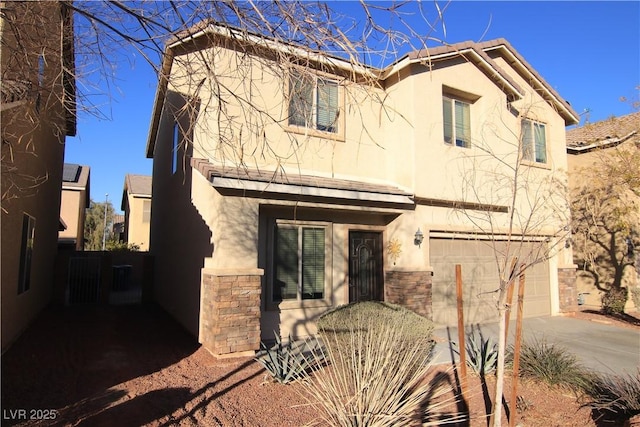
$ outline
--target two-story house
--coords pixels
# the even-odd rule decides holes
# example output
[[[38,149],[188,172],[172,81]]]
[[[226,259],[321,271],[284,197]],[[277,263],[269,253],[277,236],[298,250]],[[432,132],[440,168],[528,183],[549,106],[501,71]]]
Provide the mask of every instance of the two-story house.
[[[64,228],[60,219],[60,211],[65,137],[76,133],[73,27],[72,12],[64,2],[2,2],[0,4],[1,72],[0,84],[2,91],[0,114],[2,141],[1,285],[2,351],[6,350],[51,299],[59,228]]]
[[[125,179],[121,204],[121,210],[124,211],[124,241],[129,243],[138,245],[141,251],[147,251],[149,248],[151,209],[152,177],[144,175],[126,174]]]
[[[567,130],[567,144],[569,183],[573,198],[579,200],[587,195],[608,195],[613,199],[624,201],[620,204],[605,202],[598,203],[622,211],[636,205],[635,216],[632,211],[625,213],[622,223],[628,222],[633,223],[640,213],[637,208],[640,204],[640,197],[631,191],[621,191],[620,185],[604,191],[609,186],[616,183],[616,179],[624,178],[624,173],[614,177],[608,176],[616,170],[610,166],[623,162],[619,172],[630,171],[637,166],[638,152],[640,148],[640,112],[614,117]],[[585,254],[585,251],[595,253],[594,247],[598,248],[604,253],[599,256],[593,255],[602,268],[607,264],[612,271],[619,270],[621,284],[629,290],[640,285],[637,275],[640,270],[640,251],[634,248],[632,236],[637,240],[637,226],[626,233],[620,233],[625,228],[618,224],[615,211],[598,210],[605,206],[596,206],[595,211],[589,211],[589,217],[595,217],[599,227],[599,233],[592,233],[585,242],[585,236],[574,236],[574,245],[585,245],[576,251],[575,255]],[[595,285],[594,276],[588,271],[578,271],[576,289],[580,296],[580,303],[589,308],[597,309],[601,307],[604,292]],[[584,230],[589,228],[589,223],[579,216],[573,221],[582,221],[579,228]],[[605,275],[602,279],[601,287],[606,288],[610,285]],[[633,300],[629,298],[625,310],[634,308]],[[577,210],[588,205],[578,201]],[[602,181],[594,181],[593,176],[602,176]]]
[[[64,224],[66,229],[59,231],[58,244],[59,249],[67,249],[79,251],[84,250],[84,232],[86,212],[90,205],[90,166],[67,163],[63,165],[62,184],[62,191],[60,207],[60,217]]]
[[[500,279],[496,266],[506,245],[516,242],[527,255],[544,253],[527,273],[526,316],[546,315],[560,312],[560,288],[572,286],[573,268],[570,246],[557,241],[557,230],[567,229],[568,209],[551,196],[552,184],[566,179],[565,125],[577,123],[578,115],[505,40],[458,44],[409,53],[384,69],[359,66],[339,57],[306,51],[294,45],[210,23],[173,40],[167,46],[150,126],[146,156],[154,158],[151,250],[156,259],[155,298],[215,355],[257,350],[261,339],[271,339],[274,335],[298,337],[315,333],[314,319],[331,308],[354,301],[383,300],[404,305],[444,326],[456,322],[455,264],[462,264],[467,322],[496,319],[495,291]],[[521,196],[510,197],[515,187]]]

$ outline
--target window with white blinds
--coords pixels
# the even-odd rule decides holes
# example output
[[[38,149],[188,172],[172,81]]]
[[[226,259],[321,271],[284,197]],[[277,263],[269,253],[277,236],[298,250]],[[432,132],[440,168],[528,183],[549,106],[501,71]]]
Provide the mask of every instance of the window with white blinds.
[[[338,83],[333,80],[307,75],[292,70],[289,77],[289,113],[288,124],[333,133],[338,133],[339,103],[339,92]]]
[[[470,104],[466,102],[444,96],[442,101],[443,109],[443,120],[444,142],[455,146],[469,148],[471,144],[470,115]]]
[[[275,229],[274,248],[274,258],[273,301],[323,299],[325,293],[326,227],[288,224],[277,224]]]

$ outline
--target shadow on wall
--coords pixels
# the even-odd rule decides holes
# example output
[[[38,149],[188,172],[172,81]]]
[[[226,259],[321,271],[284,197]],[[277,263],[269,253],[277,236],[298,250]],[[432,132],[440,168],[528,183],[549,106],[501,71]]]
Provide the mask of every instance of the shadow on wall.
[[[193,154],[193,146],[184,142],[192,139],[192,127],[188,116],[178,114],[185,103],[181,94],[174,92],[168,92],[167,97],[166,111],[173,111],[172,116],[176,117],[180,128],[188,130],[187,134],[179,138],[177,155],[174,160],[173,151],[174,120],[163,120],[158,133],[159,137],[154,154],[151,252],[155,257],[155,272],[154,295],[157,301],[196,337],[198,332],[200,296],[201,270],[204,266],[204,259],[212,256],[214,249],[211,231],[192,202],[192,192],[193,170],[190,166],[190,160]]]

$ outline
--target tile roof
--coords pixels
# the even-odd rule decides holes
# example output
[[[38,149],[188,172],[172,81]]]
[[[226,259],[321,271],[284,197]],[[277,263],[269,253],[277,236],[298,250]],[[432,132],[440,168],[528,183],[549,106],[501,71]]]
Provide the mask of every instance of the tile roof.
[[[597,122],[588,124],[568,130],[566,133],[566,143],[568,147],[573,148],[585,147],[597,143],[612,141],[619,142],[636,133],[640,132],[640,111],[623,116],[613,117]]]
[[[484,44],[469,41],[459,43],[418,50],[410,53],[406,56],[411,60],[428,59],[442,55],[464,55],[465,51],[474,53],[482,61],[490,66],[489,77],[493,79],[492,74],[498,74],[512,89],[513,95],[518,98],[522,97],[523,91],[521,87],[483,50]],[[491,46],[498,45],[500,41],[506,43],[502,38],[488,42]],[[503,90],[508,88],[503,87]]]
[[[145,196],[152,196],[152,176],[129,174],[128,173],[125,177],[125,185],[124,189],[130,194],[140,195]]]
[[[192,159],[192,166],[211,182],[212,178],[219,177],[268,183],[283,184],[304,187],[312,187],[328,189],[345,190],[393,195],[399,195],[411,197],[412,193],[407,192],[395,186],[380,184],[375,184],[359,181],[298,174],[286,174],[281,171],[263,171],[255,169],[248,169],[240,167],[227,167],[214,165],[204,159]]]

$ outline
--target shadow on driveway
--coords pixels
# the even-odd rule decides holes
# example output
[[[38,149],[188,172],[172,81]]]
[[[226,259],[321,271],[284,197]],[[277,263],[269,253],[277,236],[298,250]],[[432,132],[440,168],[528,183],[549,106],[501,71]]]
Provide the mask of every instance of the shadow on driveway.
[[[531,340],[545,340],[563,347],[576,356],[582,365],[595,371],[606,374],[635,374],[640,366],[640,330],[628,328],[563,316],[524,318],[523,325],[524,342]],[[452,354],[449,347],[448,333],[454,342],[458,340],[457,328],[451,328],[437,328],[434,334],[437,341],[435,363],[452,363]],[[490,323],[481,325],[483,334],[497,342],[498,323]],[[513,342],[515,327],[515,322],[511,321],[509,329],[509,343]]]

